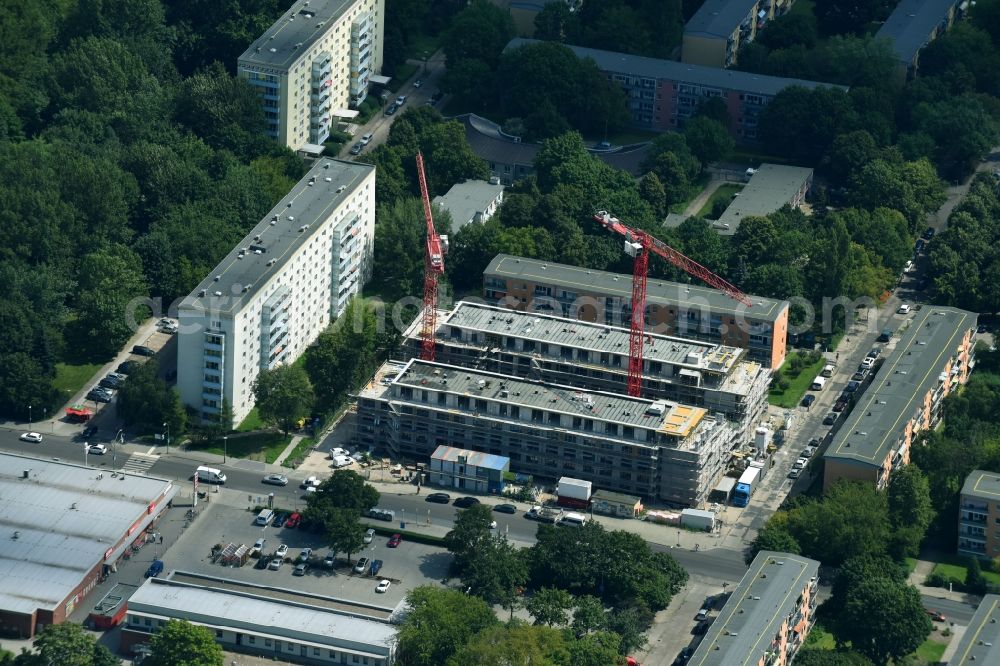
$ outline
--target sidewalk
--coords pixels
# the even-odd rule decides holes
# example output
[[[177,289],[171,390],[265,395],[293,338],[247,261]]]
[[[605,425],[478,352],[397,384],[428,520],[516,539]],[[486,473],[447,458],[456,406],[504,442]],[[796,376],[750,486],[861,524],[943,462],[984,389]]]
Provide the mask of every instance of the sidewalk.
[[[688,204],[683,213],[684,217],[690,217],[695,216],[706,203],[715,191],[723,184],[727,182],[725,179],[719,178],[713,173],[712,178],[702,191]]]
[[[932,561],[918,560],[914,569],[907,578],[907,582],[917,588],[922,595],[964,603],[969,603],[976,607],[981,600],[980,596],[960,591],[954,591],[939,587],[924,586],[925,579],[932,571],[936,563]]]

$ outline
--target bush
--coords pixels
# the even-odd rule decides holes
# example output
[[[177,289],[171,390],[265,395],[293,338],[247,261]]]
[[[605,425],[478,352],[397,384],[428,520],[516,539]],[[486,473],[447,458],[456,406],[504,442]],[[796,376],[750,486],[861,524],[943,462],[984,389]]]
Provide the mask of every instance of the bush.
[[[781,379],[778,383],[778,387],[780,391],[785,391],[789,389],[791,384],[790,380],[785,379]]]
[[[710,215],[712,219],[719,219],[729,206],[730,205],[730,201],[723,199],[716,199],[712,206]]]
[[[965,587],[964,582],[958,579],[939,572],[933,572],[925,578],[924,585],[931,587],[947,588],[951,586],[956,590],[963,590]]]

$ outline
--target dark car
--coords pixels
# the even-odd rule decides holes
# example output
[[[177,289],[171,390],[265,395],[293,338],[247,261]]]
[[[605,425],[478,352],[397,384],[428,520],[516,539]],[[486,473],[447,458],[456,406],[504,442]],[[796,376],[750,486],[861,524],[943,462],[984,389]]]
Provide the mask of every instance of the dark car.
[[[880,342],[889,342],[892,336],[893,332],[891,328],[884,328],[877,339]]]
[[[432,493],[427,496],[426,501],[435,503],[448,504],[450,501],[450,495],[446,493]]]
[[[851,398],[851,391],[849,391],[845,388],[840,395],[838,399],[839,401],[850,402]]]
[[[926,241],[930,240],[935,236],[935,231],[933,227],[927,227],[921,237]]]
[[[430,100],[432,104],[436,104],[441,101],[444,95],[442,91],[437,91],[431,96]]]
[[[392,534],[387,543],[388,548],[394,548],[398,547],[402,540],[401,534]]]
[[[862,382],[867,376],[867,372],[858,371],[853,374],[850,381],[858,382]]]
[[[272,523],[273,527],[280,528],[284,526],[288,518],[288,514],[283,513],[279,513],[275,515]]]
[[[696,635],[702,635],[706,633],[708,629],[711,624],[711,620],[700,621],[692,630],[692,633]]]
[[[493,511],[501,513],[510,514],[517,514],[517,506],[510,504],[498,504],[493,507]]]
[[[108,376],[99,381],[99,386],[102,387],[112,389],[116,389],[120,388],[123,382],[116,377]]]
[[[100,392],[95,390],[91,390],[86,396],[87,399],[95,402],[104,403],[111,403],[113,395],[109,392]]]
[[[164,564],[162,560],[158,559],[154,559],[145,574],[145,578],[157,577],[162,572],[164,568]]]
[[[363,145],[360,143],[356,143],[350,150],[350,154],[355,156],[360,154],[363,149]]]
[[[918,239],[915,244],[914,249],[915,254],[920,253],[924,249],[926,241],[923,239]]]
[[[155,356],[156,351],[151,348],[147,346],[141,345],[137,345],[132,348],[132,353],[139,356],[150,357]]]
[[[988,330],[987,326],[984,324],[979,324],[976,330],[977,334],[983,334],[987,332]]]
[[[838,414],[834,412],[829,412],[826,416],[823,421],[823,425],[834,425],[838,417]]]
[[[476,497],[460,497],[454,501],[453,505],[458,508],[469,508],[481,502]]]
[[[808,448],[817,449],[821,444],[821,439],[817,437],[812,437],[809,441],[807,445]]]
[[[804,407],[809,408],[815,402],[816,396],[812,394],[808,394],[802,398],[801,405]]]
[[[97,434],[99,430],[97,426],[90,425],[83,429],[80,434],[81,439],[88,439],[92,438]]]
[[[397,110],[397,104],[393,103],[386,107],[383,115],[389,116],[393,115]]]
[[[141,363],[133,360],[126,360],[118,365],[116,372],[127,375],[135,371],[141,367]]]
[[[268,566],[270,561],[270,557],[265,555],[261,555],[258,560],[255,566],[255,569],[266,569]]]
[[[848,407],[848,402],[843,400],[838,400],[833,407],[834,412],[842,412]]]
[[[692,647],[684,647],[677,656],[674,661],[674,666],[682,666],[688,663],[689,660],[693,653]]]
[[[860,382],[855,380],[851,380],[853,381],[849,381],[845,389],[845,392],[852,394],[856,392],[860,387]]]
[[[881,355],[882,349],[881,347],[875,346],[870,350],[866,356],[873,358],[877,358]]]

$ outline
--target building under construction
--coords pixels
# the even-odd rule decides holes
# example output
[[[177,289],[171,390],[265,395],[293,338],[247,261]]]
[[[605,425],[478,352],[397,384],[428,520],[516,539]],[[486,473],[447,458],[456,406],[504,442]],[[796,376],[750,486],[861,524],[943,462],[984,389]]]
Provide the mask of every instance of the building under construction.
[[[510,457],[510,470],[549,479],[567,476],[589,480],[599,487],[682,506],[700,506],[725,470],[738,425],[704,408],[671,401],[639,398],[435,362],[416,360],[386,363],[358,396],[358,445],[386,449],[398,456],[427,459],[440,444]]]
[[[447,364],[582,388],[622,394],[626,393],[629,345],[629,329],[548,315],[515,311],[494,306],[462,301],[449,312],[438,312],[435,340],[435,360]],[[766,419],[767,395],[771,372],[759,363],[747,360],[746,349],[648,333],[644,345],[642,396],[654,400],[666,400],[706,410],[734,423],[732,448],[752,442],[755,429]],[[422,346],[420,318],[404,333],[404,359],[419,357]]]

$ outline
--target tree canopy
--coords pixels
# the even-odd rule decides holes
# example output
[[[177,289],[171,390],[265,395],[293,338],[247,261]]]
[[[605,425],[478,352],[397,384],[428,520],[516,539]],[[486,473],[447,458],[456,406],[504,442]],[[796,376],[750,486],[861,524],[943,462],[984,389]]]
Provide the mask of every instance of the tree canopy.
[[[192,624],[185,621],[171,620],[152,635],[150,642],[151,654],[143,661],[154,666],[223,666],[224,660],[223,650],[215,640],[212,630],[206,627]]]
[[[262,370],[254,381],[253,390],[257,408],[262,419],[268,422],[279,425],[285,433],[290,432],[296,422],[309,416],[315,402],[315,396],[313,388],[305,369],[299,364],[277,366],[271,370]]]

